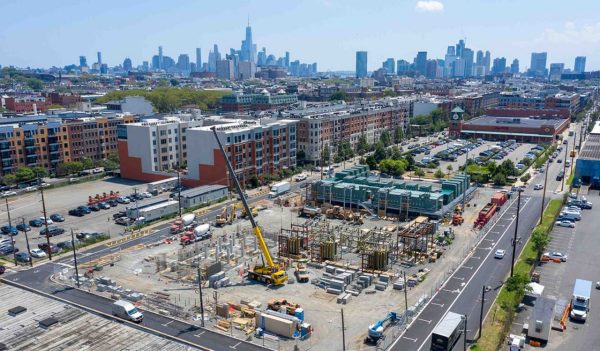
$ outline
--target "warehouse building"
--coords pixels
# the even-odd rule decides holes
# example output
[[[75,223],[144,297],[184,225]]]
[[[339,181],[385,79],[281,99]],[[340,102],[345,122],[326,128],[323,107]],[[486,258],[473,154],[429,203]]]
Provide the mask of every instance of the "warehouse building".
[[[206,204],[228,197],[229,192],[227,187],[222,185],[208,185],[198,187],[181,192],[181,203],[184,208],[194,207],[199,205]]]
[[[574,179],[578,180],[583,184],[592,186],[590,188],[600,189],[600,121],[598,121],[585,142],[585,143],[576,162]]]
[[[327,204],[355,208],[367,208],[380,216],[395,215],[407,216],[420,215],[425,215],[435,218],[440,218],[462,200],[463,193],[470,194],[473,190],[470,186],[470,179],[468,175],[458,175],[448,180],[437,183],[425,181],[407,181],[391,179],[383,179],[370,175],[367,165],[360,165],[338,172],[333,178],[315,182],[312,186],[312,198],[319,204]]]

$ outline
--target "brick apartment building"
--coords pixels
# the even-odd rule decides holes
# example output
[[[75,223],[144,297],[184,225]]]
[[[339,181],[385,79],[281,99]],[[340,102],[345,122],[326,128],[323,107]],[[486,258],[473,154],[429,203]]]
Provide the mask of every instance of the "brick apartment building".
[[[5,98],[5,105],[8,110],[17,113],[44,112],[48,110],[47,109],[50,104],[45,97],[41,96],[22,96],[18,97],[11,97]]]
[[[49,104],[54,104],[64,106],[72,106],[78,103],[83,101],[80,95],[74,94],[63,94],[56,92],[46,92],[41,94],[44,96]]]
[[[268,93],[264,93],[260,94],[235,94],[223,96],[221,100],[221,109],[225,112],[244,112],[260,110],[269,110],[279,108],[285,108],[293,104],[298,102],[298,98],[296,94],[280,94],[272,95]]]

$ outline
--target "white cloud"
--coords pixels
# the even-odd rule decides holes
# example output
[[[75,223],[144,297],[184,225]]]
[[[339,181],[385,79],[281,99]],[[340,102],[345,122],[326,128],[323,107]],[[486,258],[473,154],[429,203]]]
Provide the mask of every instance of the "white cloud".
[[[419,0],[421,1],[417,1],[415,8],[417,11],[428,12],[441,12],[444,10],[444,6],[442,2],[435,0]]]
[[[578,27],[574,22],[565,22],[564,27],[557,29],[546,29],[539,40],[545,42],[567,44],[593,44],[600,43],[600,22],[593,24],[589,24]]]

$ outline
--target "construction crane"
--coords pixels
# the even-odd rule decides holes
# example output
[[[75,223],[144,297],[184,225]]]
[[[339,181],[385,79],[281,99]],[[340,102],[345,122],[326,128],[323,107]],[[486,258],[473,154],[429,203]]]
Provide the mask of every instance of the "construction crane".
[[[221,152],[225,160],[230,176],[234,183],[237,192],[240,198],[251,223],[255,235],[258,241],[259,248],[260,248],[263,255],[263,265],[256,265],[253,269],[248,271],[248,278],[254,280],[267,284],[282,285],[287,282],[288,278],[287,272],[274,262],[259,228],[250,209],[233,168],[228,157],[225,152],[217,133],[216,129],[213,125],[212,130]]]
[[[387,316],[383,319],[369,326],[368,331],[368,335],[364,342],[368,343],[376,343],[383,335],[384,330],[391,324],[397,322],[399,318],[396,312],[389,312]]]

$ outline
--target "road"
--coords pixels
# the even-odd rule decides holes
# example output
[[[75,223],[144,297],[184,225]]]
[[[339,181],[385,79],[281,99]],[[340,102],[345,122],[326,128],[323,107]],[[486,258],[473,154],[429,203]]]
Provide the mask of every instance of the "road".
[[[73,256],[67,256],[57,260],[37,265],[32,268],[17,272],[7,273],[3,276],[2,281],[33,292],[60,299],[68,303],[82,307],[91,312],[110,315],[111,301],[112,300],[77,289],[64,286],[53,282],[49,279],[51,275],[62,270],[65,266],[73,266]],[[208,350],[221,350],[225,349],[240,350],[265,350],[265,348],[218,333],[201,327],[144,310],[144,320],[141,324],[142,330],[148,331],[161,336],[169,337],[180,342],[184,341],[201,349]],[[154,242],[170,236],[169,229],[169,222],[155,228],[157,232],[121,244],[112,246],[100,245],[77,254],[78,265],[104,256],[112,252],[125,249],[135,245]],[[219,207],[199,217],[200,221],[211,221],[220,211]],[[253,203],[264,199],[267,195],[250,198],[249,202]],[[299,183],[294,183],[291,190],[299,190]]]
[[[515,201],[501,216],[497,222],[490,228],[468,258],[463,263],[451,276],[446,283],[434,296],[409,327],[391,346],[389,350],[429,350],[431,332],[443,317],[450,311],[467,316],[467,340],[471,341],[476,338],[479,327],[482,287],[487,286],[493,288],[486,293],[484,307],[484,317],[489,309],[510,271],[512,247],[511,243],[515,232],[517,204]],[[519,254],[531,231],[539,220],[542,206],[542,191],[534,191],[532,185],[522,193],[517,238],[520,238],[515,257]],[[554,163],[550,163],[546,197],[546,203],[554,196],[553,191],[560,188],[560,182],[556,180],[556,176],[563,168],[563,164]],[[531,180],[529,184],[544,183],[545,174],[539,173]],[[505,249],[507,253],[503,259],[494,259],[494,252],[498,249]],[[462,350],[462,340],[455,346],[454,350]],[[564,149],[558,158],[564,157]]]

